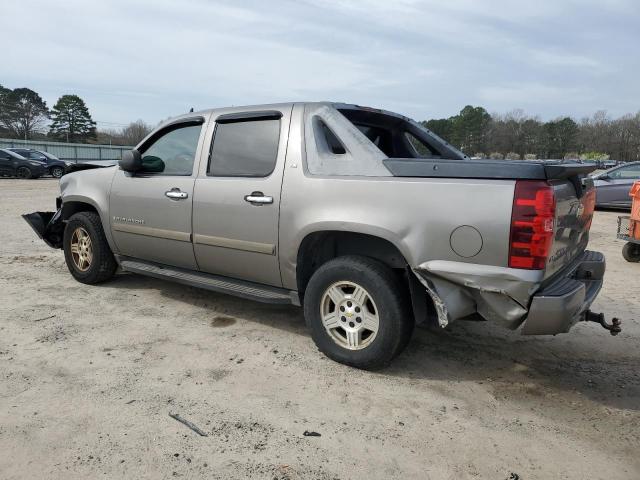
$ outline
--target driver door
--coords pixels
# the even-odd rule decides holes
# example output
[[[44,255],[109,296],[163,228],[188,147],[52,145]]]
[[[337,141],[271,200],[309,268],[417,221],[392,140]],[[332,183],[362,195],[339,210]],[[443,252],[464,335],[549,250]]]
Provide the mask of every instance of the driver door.
[[[120,255],[188,269],[197,269],[191,238],[192,234],[191,221],[194,183],[201,153],[206,121],[205,117],[193,117],[170,124],[154,134],[138,149],[141,153],[143,169],[139,172],[132,173],[119,170],[114,177],[110,198],[110,224],[113,238]]]

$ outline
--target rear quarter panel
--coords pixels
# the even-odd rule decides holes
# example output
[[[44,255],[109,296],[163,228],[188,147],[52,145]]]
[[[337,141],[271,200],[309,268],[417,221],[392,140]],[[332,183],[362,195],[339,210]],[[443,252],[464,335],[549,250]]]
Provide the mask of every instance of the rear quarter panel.
[[[281,203],[279,251],[282,278],[285,288],[296,289],[296,265],[298,249],[303,239],[312,232],[332,230],[349,231],[374,235],[388,240],[398,248],[410,266],[415,267],[428,260],[448,260],[506,267],[508,263],[509,235],[514,186],[514,181],[380,177],[323,177],[310,175],[305,171],[301,109],[296,108],[293,115],[287,158],[284,173]],[[451,235],[456,228],[465,225],[473,226],[482,236],[481,250],[469,258],[458,255],[451,249]]]

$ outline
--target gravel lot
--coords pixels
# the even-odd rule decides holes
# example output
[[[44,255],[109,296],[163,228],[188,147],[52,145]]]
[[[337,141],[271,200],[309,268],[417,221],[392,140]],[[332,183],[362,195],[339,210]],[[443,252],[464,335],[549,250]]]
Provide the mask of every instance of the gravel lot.
[[[459,323],[444,331],[418,330],[406,352],[385,372],[366,373],[331,362],[318,352],[306,331],[300,309],[265,305],[134,275],[120,275],[112,282],[92,288],[75,282],[66,269],[62,252],[46,248],[19,215],[30,211],[54,209],[59,187],[54,179],[23,181],[2,179],[0,189],[0,395],[0,478],[183,478],[348,479],[353,478],[508,479],[513,472],[523,479],[640,479],[640,265],[626,263],[621,256],[622,242],[615,239],[616,212],[597,212],[590,247],[607,254],[608,270],[605,285],[593,309],[623,318],[623,334],[614,338],[596,324],[579,324],[570,333],[553,338],[527,337],[483,323]],[[208,436],[200,436],[168,415],[174,412],[201,428]],[[304,431],[319,432],[321,436],[303,436]]]

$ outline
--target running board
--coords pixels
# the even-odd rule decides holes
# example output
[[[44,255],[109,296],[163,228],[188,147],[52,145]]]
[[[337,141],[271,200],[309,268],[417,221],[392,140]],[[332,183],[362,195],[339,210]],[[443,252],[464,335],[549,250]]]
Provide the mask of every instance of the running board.
[[[129,272],[166,280],[208,290],[240,297],[265,303],[280,304],[288,304],[301,305],[296,292],[283,289],[206,273],[199,272],[137,260],[120,257],[119,262],[122,270]]]

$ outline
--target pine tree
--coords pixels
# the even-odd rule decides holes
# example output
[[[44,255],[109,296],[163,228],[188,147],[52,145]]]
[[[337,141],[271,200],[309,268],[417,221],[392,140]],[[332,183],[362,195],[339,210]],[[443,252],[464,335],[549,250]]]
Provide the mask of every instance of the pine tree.
[[[53,121],[51,125],[49,134],[53,137],[68,142],[86,142],[87,140],[96,138],[96,124],[93,120],[85,103],[78,95],[64,95],[58,99],[51,112],[51,117]]]

